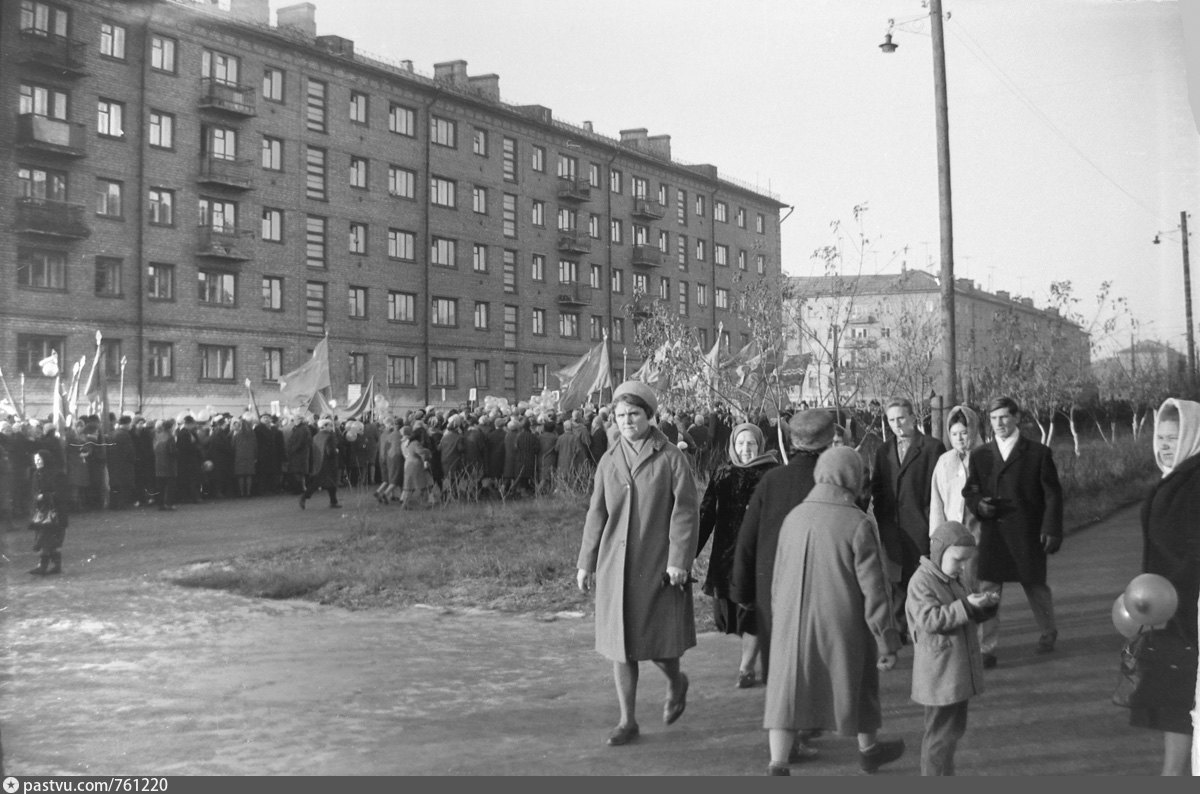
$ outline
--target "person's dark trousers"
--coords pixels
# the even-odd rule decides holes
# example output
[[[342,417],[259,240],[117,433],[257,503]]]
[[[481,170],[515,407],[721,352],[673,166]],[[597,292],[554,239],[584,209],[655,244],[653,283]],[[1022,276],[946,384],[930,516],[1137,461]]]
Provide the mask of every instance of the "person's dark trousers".
[[[334,485],[323,488],[318,487],[314,482],[310,481],[305,490],[302,498],[306,501],[318,490],[324,490],[328,493],[330,506],[334,506],[338,505],[337,490],[337,486]]]
[[[159,510],[173,509],[174,489],[175,485],[174,478],[168,477],[157,477],[156,479],[158,494],[157,498]]]
[[[926,776],[955,776],[955,762],[954,757],[958,742],[965,733],[967,723],[968,705],[969,701],[964,700],[957,703],[945,706],[926,706],[924,710],[924,732],[921,750],[921,775]]]

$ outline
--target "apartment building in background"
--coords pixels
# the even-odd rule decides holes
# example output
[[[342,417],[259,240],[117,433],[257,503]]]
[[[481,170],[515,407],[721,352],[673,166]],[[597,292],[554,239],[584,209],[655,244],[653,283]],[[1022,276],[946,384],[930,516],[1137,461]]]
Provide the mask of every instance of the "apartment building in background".
[[[317,33],[315,5],[307,2],[278,9],[273,25],[267,0],[106,2],[7,0],[0,21],[0,145],[9,175],[0,205],[0,260],[6,263],[0,298],[0,359],[10,384],[22,373],[31,414],[48,411],[50,384],[37,363],[56,350],[65,368],[93,351],[100,330],[113,406],[123,358],[125,407],[160,416],[211,404],[219,410],[241,410],[249,378],[261,407],[277,396],[278,377],[307,361],[316,343],[327,333],[335,398],[371,379],[394,407],[464,403],[471,392],[520,400],[559,385],[553,375],[607,336],[611,361],[636,368],[633,321],[624,310],[637,290],[666,301],[695,328],[698,345],[708,348],[720,323],[738,339],[732,294],[736,275],[778,276],[781,264],[778,197],[720,174],[714,165],[688,165],[672,159],[670,137],[627,128],[616,139],[555,118],[551,108],[502,102],[496,74],[470,75],[465,60],[438,63],[429,77],[410,64],[357,53],[352,40]]]

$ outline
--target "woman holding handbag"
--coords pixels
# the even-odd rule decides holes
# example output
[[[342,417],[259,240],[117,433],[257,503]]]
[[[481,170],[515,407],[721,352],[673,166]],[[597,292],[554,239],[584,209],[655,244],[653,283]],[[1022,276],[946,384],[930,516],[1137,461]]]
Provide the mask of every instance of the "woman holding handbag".
[[[1200,508],[1200,403],[1169,398],[1156,411],[1154,437],[1155,460],[1164,476],[1154,486],[1143,505],[1141,515],[1144,545],[1142,571],[1168,578],[1178,594],[1178,609],[1164,630],[1182,633],[1194,650],[1197,643],[1197,603],[1200,592],[1200,542],[1196,520]],[[1129,721],[1132,726],[1162,731],[1164,736],[1163,775],[1185,775],[1189,773],[1193,728],[1191,713],[1194,691],[1190,687],[1171,697],[1178,708],[1133,708]]]

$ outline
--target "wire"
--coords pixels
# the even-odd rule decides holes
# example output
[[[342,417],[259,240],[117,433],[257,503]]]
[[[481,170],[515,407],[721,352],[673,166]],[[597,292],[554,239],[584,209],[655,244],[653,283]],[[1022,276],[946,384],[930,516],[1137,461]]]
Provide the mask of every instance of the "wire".
[[[953,18],[951,27],[953,32],[961,35],[961,41],[966,45],[968,50],[998,77],[1004,86],[1015,96],[1062,141],[1102,177],[1146,212],[1161,223],[1161,219],[1157,211],[1151,208],[1110,176],[1078,146],[1063,133],[1054,122],[1023,93],[1017,85],[961,24]]]

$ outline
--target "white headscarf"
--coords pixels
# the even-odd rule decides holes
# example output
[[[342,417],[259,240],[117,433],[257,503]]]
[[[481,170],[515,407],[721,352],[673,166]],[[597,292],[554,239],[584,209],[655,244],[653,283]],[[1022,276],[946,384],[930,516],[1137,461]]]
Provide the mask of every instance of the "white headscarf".
[[[1156,444],[1155,453],[1155,460],[1165,478],[1183,461],[1200,452],[1200,403],[1172,398],[1167,398],[1155,413],[1155,430],[1156,436],[1160,424],[1164,419],[1165,408],[1173,407],[1178,416],[1179,432],[1177,446],[1172,466],[1166,466],[1161,459]]]

